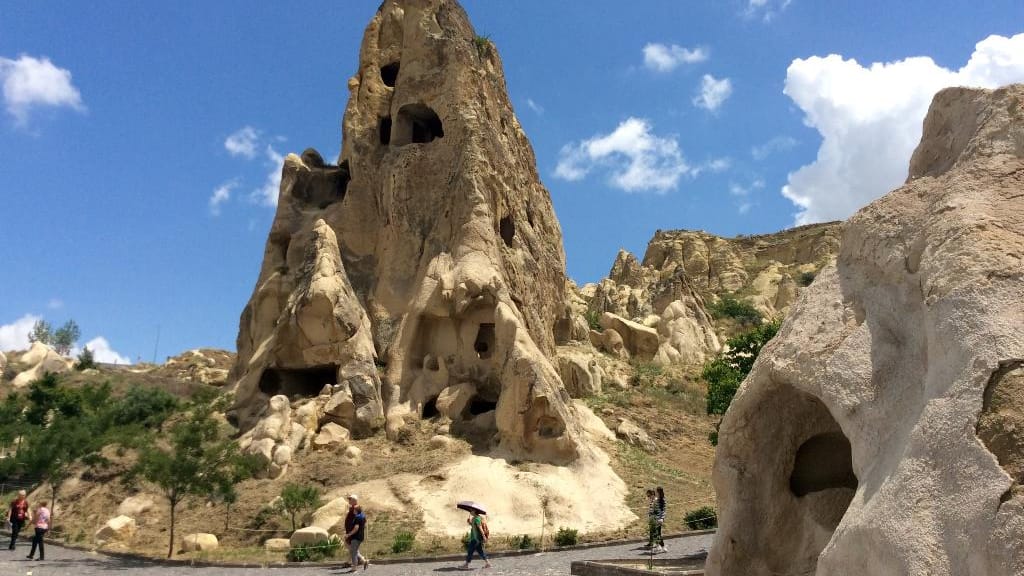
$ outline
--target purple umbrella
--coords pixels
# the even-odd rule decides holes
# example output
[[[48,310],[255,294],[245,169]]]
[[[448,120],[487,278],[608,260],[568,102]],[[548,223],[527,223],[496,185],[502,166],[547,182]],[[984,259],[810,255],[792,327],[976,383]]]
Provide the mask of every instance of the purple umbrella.
[[[457,503],[457,508],[471,512],[475,511],[481,514],[486,515],[487,513],[485,508],[480,504],[475,502],[469,501],[462,501]]]

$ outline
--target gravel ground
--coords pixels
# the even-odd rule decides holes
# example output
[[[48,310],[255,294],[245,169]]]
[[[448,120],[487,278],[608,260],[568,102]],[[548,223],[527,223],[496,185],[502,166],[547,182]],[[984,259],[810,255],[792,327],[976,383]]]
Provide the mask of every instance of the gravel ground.
[[[348,573],[348,568],[335,566],[325,567],[306,566],[302,568],[235,568],[175,566],[121,559],[48,545],[46,561],[30,561],[25,558],[29,549],[27,543],[20,543],[15,551],[7,551],[6,546],[0,547],[0,574],[7,576],[86,576],[120,574],[136,576],[250,576],[274,573],[284,576],[331,575]],[[492,569],[482,572],[489,575],[526,576],[569,575],[571,561],[623,558],[634,558],[644,553],[637,543],[577,550],[572,550],[494,559]],[[434,576],[461,572],[458,568],[461,562],[411,563],[383,565],[371,565],[365,574],[369,576]],[[659,557],[678,557],[709,548],[713,534],[667,538],[668,553]],[[472,565],[479,570],[483,564],[477,557]]]

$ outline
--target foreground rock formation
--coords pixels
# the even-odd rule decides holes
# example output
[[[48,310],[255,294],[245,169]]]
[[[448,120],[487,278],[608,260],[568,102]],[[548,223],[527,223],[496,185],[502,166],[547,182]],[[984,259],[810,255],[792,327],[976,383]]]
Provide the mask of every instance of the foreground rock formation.
[[[366,29],[344,119],[342,152],[337,165],[327,165],[313,149],[285,159],[278,206],[255,290],[241,317],[236,365],[237,403],[233,412],[252,450],[266,455],[278,473],[288,464],[279,451],[294,452],[329,422],[343,426],[357,439],[384,430],[397,439],[408,421],[423,418],[450,419],[450,432],[511,457],[567,464],[580,456],[581,430],[552,361],[555,349],[554,327],[566,310],[562,236],[547,192],[539,182],[532,150],[508,102],[500,59],[491,43],[475,35],[463,10],[452,0],[387,0]]]
[[[844,225],[838,264],[825,270],[797,302],[776,339],[764,349],[722,422],[714,476],[720,507],[720,528],[709,560],[708,575],[886,574],[999,576],[1024,573],[1024,419],[1024,264],[1024,85],[997,90],[947,89],[935,96],[905,185],[860,211]]]

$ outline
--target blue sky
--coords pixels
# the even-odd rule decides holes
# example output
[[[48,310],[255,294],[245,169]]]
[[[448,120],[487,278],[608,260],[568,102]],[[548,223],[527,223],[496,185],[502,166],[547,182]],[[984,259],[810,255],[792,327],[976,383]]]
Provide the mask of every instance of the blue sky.
[[[273,211],[263,192],[279,170],[279,155],[313,146],[330,159],[340,151],[340,124],[362,34],[380,1],[314,2],[287,8],[268,2],[87,3],[11,0],[0,4],[0,156],[0,349],[17,348],[34,318],[77,319],[86,340],[103,349],[105,358],[159,359],[199,345],[233,349],[239,314],[253,289]],[[598,1],[578,2],[466,0],[465,6],[478,32],[492,38],[503,58],[511,100],[530,140],[562,225],[570,276],[581,283],[602,278],[620,246],[641,254],[655,229],[703,229],[725,235],[771,232],[799,223],[843,218],[901,181],[928,102],[938,88],[955,84],[994,86],[1024,78],[1024,2],[995,0],[983,3],[777,0]]]

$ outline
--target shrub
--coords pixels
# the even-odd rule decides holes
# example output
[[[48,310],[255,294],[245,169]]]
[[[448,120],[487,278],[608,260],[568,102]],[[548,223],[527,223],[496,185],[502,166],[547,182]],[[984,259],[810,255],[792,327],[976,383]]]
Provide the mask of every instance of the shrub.
[[[304,486],[292,483],[285,485],[280,494],[279,510],[290,517],[293,532],[297,526],[296,520],[299,515],[305,512],[314,510],[321,505],[320,493],[318,488],[314,486]]]
[[[524,535],[513,536],[507,539],[508,548],[516,550],[528,550],[537,548],[537,545],[528,534],[522,534]]]
[[[632,382],[635,386],[646,387],[655,385],[657,378],[662,375],[663,371],[661,366],[652,362],[637,361],[633,363],[634,373],[632,378]]]
[[[77,361],[75,367],[77,370],[82,371],[96,367],[96,365],[93,352],[86,346],[82,350],[77,357]]]
[[[489,37],[485,35],[476,35],[474,38],[474,44],[478,53],[481,58],[489,57],[491,54],[493,44]]]
[[[724,295],[719,300],[708,307],[713,317],[717,319],[727,318],[731,318],[743,325],[757,325],[761,323],[763,319],[762,315],[753,305],[746,301],[736,299],[733,295]]]
[[[809,286],[814,280],[816,276],[816,272],[810,271],[808,272],[804,272],[799,276],[798,281],[799,285],[803,287]]]
[[[763,324],[752,330],[728,340],[726,344],[726,351],[705,365],[701,376],[708,384],[707,402],[707,414],[724,414],[742,381],[750,371],[761,350],[776,334],[779,328],[779,322],[775,321]]]
[[[415,534],[407,531],[401,531],[396,534],[391,545],[391,552],[395,554],[406,552],[412,549],[415,538]]]
[[[125,396],[114,403],[113,410],[113,419],[115,424],[122,425],[138,424],[147,428],[157,428],[175,411],[179,408],[179,402],[174,396],[160,388],[147,388],[136,386],[129,389]]]
[[[337,535],[331,535],[327,541],[323,543],[301,546],[290,548],[287,554],[287,560],[291,562],[314,562],[322,560],[328,557],[335,557],[342,546],[341,538]]]
[[[717,517],[715,509],[709,506],[705,506],[688,512],[685,516],[684,520],[687,526],[692,530],[703,530],[717,527]]]
[[[578,530],[566,527],[560,527],[554,537],[554,541],[557,546],[575,546],[578,542]]]
[[[601,314],[595,310],[588,310],[584,313],[584,317],[588,325],[591,330],[599,331],[603,330],[600,324],[600,318]]]

